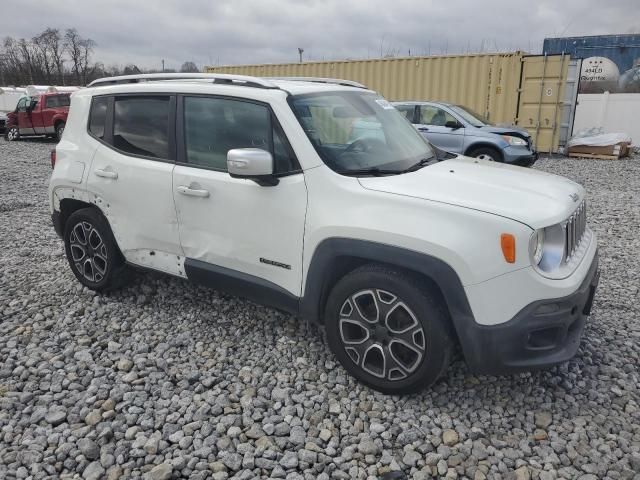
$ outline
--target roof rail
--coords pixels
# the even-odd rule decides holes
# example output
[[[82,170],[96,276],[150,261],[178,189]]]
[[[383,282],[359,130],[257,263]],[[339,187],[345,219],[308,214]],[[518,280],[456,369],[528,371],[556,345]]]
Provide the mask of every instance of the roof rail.
[[[279,87],[269,80],[258,77],[228,74],[206,73],[155,73],[153,74],[139,74],[100,78],[91,82],[88,87],[146,82],[159,81],[198,80],[210,80],[214,83],[239,85],[258,88],[273,89],[278,89]]]
[[[354,81],[334,78],[314,77],[264,77],[267,79],[274,80],[297,81],[320,83],[334,84],[343,86],[347,86],[366,89],[369,88],[360,83]]]

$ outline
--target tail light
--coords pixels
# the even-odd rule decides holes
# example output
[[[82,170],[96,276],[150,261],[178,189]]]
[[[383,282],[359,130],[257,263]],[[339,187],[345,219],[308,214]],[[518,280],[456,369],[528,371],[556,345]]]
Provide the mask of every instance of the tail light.
[[[56,150],[54,149],[53,148],[50,152],[50,156],[51,166],[53,170],[55,168],[56,158]]]

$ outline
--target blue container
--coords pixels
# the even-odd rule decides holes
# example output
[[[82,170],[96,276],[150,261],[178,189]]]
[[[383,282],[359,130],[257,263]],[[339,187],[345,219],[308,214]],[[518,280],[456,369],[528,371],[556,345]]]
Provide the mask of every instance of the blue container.
[[[610,35],[552,38],[545,38],[543,46],[543,54],[570,54],[572,58],[582,58],[583,62],[580,81],[579,93],[599,93],[605,91],[624,93],[640,93],[640,34],[625,34],[623,35]]]

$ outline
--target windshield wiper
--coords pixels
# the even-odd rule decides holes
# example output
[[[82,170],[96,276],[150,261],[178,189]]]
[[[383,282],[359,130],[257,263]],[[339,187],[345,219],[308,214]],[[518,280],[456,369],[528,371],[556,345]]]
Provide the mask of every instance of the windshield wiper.
[[[369,167],[371,168],[353,169],[349,169],[337,170],[337,173],[350,176],[370,175],[371,176],[396,175],[395,174],[403,173],[403,170],[381,169],[377,167]]]
[[[424,158],[418,161],[418,162],[404,170],[403,170],[399,173],[403,173],[412,172],[418,170],[434,162],[438,161],[436,156],[432,156],[430,157]]]

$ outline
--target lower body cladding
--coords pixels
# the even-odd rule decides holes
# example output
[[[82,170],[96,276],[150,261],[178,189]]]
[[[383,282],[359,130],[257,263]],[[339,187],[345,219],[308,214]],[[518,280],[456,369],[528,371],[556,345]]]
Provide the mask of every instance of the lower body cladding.
[[[562,298],[536,301],[526,306],[509,321],[503,324],[488,326],[473,323],[463,332],[458,332],[461,340],[466,361],[472,371],[482,374],[495,374],[512,373],[543,368],[567,361],[575,355],[578,349],[587,318],[590,314],[595,292],[599,281],[598,256],[593,259],[585,279],[575,292]]]
[[[344,256],[357,257],[361,264],[370,263],[391,265],[423,274],[437,284],[441,291],[467,363],[470,369],[476,373],[499,374],[542,368],[566,361],[575,355],[593,300],[599,277],[597,252],[595,242],[588,257],[593,261],[575,274],[584,279],[580,285],[571,289],[571,293],[561,298],[538,300],[527,305],[505,322],[494,325],[485,325],[478,322],[469,303],[469,298],[456,273],[449,265],[434,257],[388,245],[349,239],[331,239],[318,246],[308,272],[307,284],[304,297],[299,297],[271,282],[240,272],[189,258],[184,261],[185,274],[189,280],[256,301],[322,324],[324,293],[334,285],[325,283],[327,278],[334,278],[330,272],[341,264]],[[61,214],[54,210],[52,219],[56,232],[62,236],[63,228]],[[497,298],[482,290],[478,297],[485,302]],[[480,309],[478,318],[486,320],[487,312]],[[514,295],[510,295],[509,304],[513,303]],[[477,295],[472,298],[477,307]],[[495,289],[496,285],[492,284],[488,287]]]

